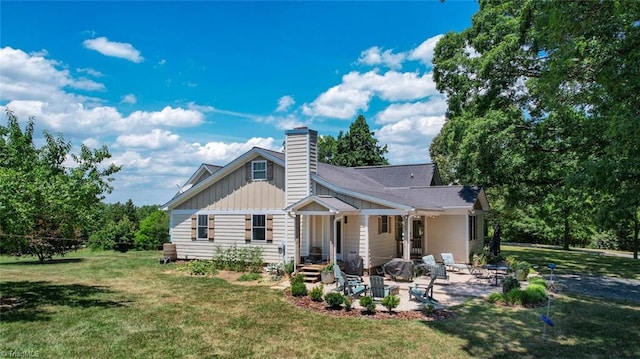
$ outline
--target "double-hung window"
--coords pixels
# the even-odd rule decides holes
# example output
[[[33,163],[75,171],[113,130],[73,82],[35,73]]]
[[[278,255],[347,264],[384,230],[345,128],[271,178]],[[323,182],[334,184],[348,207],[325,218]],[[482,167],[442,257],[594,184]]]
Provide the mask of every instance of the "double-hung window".
[[[266,215],[252,215],[252,240],[257,241],[266,241]]]
[[[469,241],[472,241],[477,239],[477,218],[475,215],[471,215],[470,217],[469,215]]]
[[[266,180],[267,178],[267,161],[263,160],[259,160],[261,161],[253,161],[251,165],[252,171],[252,179],[255,180]]]
[[[208,215],[204,214],[199,214],[197,220],[197,239],[206,240],[208,239]]]

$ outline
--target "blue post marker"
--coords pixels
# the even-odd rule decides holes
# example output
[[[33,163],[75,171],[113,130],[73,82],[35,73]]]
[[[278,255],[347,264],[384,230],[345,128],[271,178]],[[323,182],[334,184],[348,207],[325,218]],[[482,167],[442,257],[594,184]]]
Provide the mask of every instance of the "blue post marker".
[[[543,325],[543,336],[542,334],[543,339],[546,338],[546,330],[547,326],[554,327],[554,323],[553,322],[549,317],[550,305],[550,301],[551,297],[549,295],[548,297],[547,311],[546,315],[542,314],[541,315],[541,320],[547,325]],[[551,272],[549,288],[554,287],[553,282],[553,272],[556,267],[557,267],[555,263],[551,263],[546,266],[550,269]]]

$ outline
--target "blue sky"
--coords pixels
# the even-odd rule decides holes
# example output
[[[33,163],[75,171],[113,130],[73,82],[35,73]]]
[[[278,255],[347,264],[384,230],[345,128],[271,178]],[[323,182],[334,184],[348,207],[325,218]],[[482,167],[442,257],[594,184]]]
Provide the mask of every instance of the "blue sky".
[[[460,31],[470,26],[472,14],[479,8],[475,1],[444,1],[391,2],[35,2],[0,2],[0,108],[9,107],[23,121],[35,116],[37,129],[61,134],[77,148],[83,143],[91,147],[107,145],[113,156],[111,161],[124,167],[113,182],[114,192],[106,197],[109,202],[132,200],[138,205],[166,203],[202,162],[223,165],[255,146],[280,150],[286,129],[305,125],[324,135],[345,131],[358,114],[363,114],[380,142],[388,146],[388,158],[392,164],[429,162],[428,146],[443,124],[447,101],[434,87],[431,60],[438,37],[450,31]]]

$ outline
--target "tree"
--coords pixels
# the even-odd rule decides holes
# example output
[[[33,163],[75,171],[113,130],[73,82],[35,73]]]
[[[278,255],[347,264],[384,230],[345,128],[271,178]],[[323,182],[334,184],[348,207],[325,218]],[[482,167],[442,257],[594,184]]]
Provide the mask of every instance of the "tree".
[[[320,161],[336,165],[350,167],[384,165],[389,165],[388,161],[384,156],[388,151],[386,145],[380,146],[377,139],[374,136],[375,132],[371,131],[364,116],[359,115],[351,125],[346,133],[340,131],[337,140],[330,136],[321,136],[318,142],[318,158]]]
[[[147,249],[145,250],[161,249],[164,243],[169,242],[169,216],[165,211],[157,210],[147,216],[140,224],[140,229],[136,232],[135,239],[135,245],[137,249]]]
[[[474,182],[493,188],[504,196],[504,207],[498,210],[505,214],[516,208],[534,208],[533,217],[551,228],[550,234],[560,232],[566,249],[583,227],[591,222],[587,215],[605,194],[618,198],[638,197],[638,175],[640,168],[638,148],[638,102],[638,58],[640,5],[636,2],[614,1],[603,2],[589,1],[578,2],[523,0],[500,1],[480,1],[480,10],[473,16],[472,27],[461,32],[446,34],[435,47],[434,76],[438,89],[448,95],[447,121],[430,148],[431,156],[440,166],[443,178],[452,182]],[[639,201],[633,201],[627,208],[638,208]]]
[[[71,145],[61,136],[55,137],[46,131],[43,133],[45,142],[39,149],[34,143],[34,119],[29,119],[23,132],[17,118],[11,111],[7,109],[7,126],[0,126],[0,235],[3,239],[0,245],[0,251],[21,255],[36,255],[41,262],[55,254],[63,254],[79,241],[84,224],[90,215],[103,198],[103,193],[108,193],[113,189],[109,184],[112,177],[120,168],[112,164],[103,169],[100,163],[111,157],[107,148],[90,149],[82,144],[79,154],[70,153]]]

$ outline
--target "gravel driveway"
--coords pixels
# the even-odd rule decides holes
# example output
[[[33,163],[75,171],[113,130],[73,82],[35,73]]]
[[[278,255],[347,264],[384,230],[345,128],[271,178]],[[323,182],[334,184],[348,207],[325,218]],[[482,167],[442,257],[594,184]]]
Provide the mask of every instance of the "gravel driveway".
[[[554,275],[554,280],[560,284],[564,291],[577,293],[588,296],[607,299],[612,299],[620,301],[626,301],[640,305],[640,282],[639,280],[587,275],[567,274],[562,275]]]

